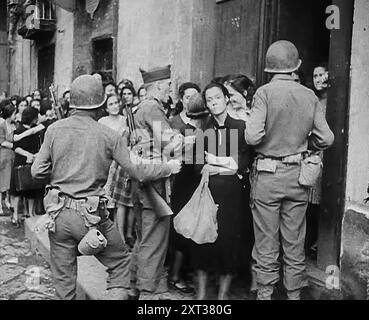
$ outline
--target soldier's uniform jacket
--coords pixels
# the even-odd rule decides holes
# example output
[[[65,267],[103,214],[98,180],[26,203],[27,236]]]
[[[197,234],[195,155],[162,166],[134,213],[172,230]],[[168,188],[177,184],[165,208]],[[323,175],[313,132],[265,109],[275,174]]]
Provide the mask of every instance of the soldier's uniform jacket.
[[[126,139],[122,138],[117,132],[96,122],[93,118],[77,111],[72,117],[58,121],[49,127],[46,133],[44,142],[32,166],[32,176],[37,179],[47,179],[51,186],[74,198],[85,198],[93,196],[105,196],[104,186],[107,180],[109,169],[113,159],[134,179],[143,182],[169,176],[172,172],[167,164],[138,164],[131,161]]]
[[[255,94],[252,109],[246,120],[246,124],[245,137],[248,144],[256,146],[256,152],[267,157],[284,157],[304,152],[308,150],[325,150],[334,142],[334,136],[327,123],[318,99],[313,91],[301,85],[294,81],[291,76],[287,75],[278,74],[267,84],[259,88]]]
[[[135,147],[136,150],[142,158],[146,159],[157,160],[181,159],[182,155],[182,136],[176,131],[172,129],[167,118],[166,117],[164,108],[158,100],[154,99],[149,99],[141,102],[138,109],[134,116],[137,137],[139,142]],[[144,188],[138,188],[139,191],[133,199],[140,202],[144,208],[153,208],[153,204],[149,200]],[[152,184],[156,191],[165,199],[165,179],[160,179],[152,183]]]

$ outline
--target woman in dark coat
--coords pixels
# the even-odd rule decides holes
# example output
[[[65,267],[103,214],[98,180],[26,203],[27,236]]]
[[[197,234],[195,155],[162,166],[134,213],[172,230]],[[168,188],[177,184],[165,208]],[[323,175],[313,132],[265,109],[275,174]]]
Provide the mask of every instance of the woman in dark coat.
[[[33,216],[35,207],[35,199],[43,197],[44,189],[31,190],[27,191],[17,191],[15,183],[15,167],[27,164],[32,164],[37,153],[38,153],[41,146],[41,139],[40,132],[32,135],[28,136],[13,144],[13,148],[15,152],[14,167],[12,171],[10,189],[10,193],[14,198],[14,212],[12,220],[12,224],[19,225],[18,210],[19,201],[21,197],[25,197],[28,202],[28,214],[25,216]],[[22,117],[22,121],[18,128],[15,130],[14,135],[20,135],[37,124],[39,114],[37,109],[28,106],[23,112]]]
[[[215,202],[218,206],[217,218],[218,226],[218,239],[213,243],[192,246],[192,265],[198,272],[198,287],[197,298],[201,300],[206,298],[206,289],[208,273],[215,272],[220,276],[219,281],[218,300],[228,299],[228,292],[233,277],[239,269],[240,261],[242,257],[242,249],[249,244],[243,242],[243,233],[251,233],[250,226],[243,224],[247,219],[243,216],[249,214],[248,205],[248,192],[245,188],[248,180],[248,170],[251,160],[251,149],[246,143],[244,138],[245,122],[231,118],[227,112],[227,105],[229,97],[229,93],[223,85],[216,83],[211,83],[204,90],[203,97],[211,116],[204,129],[206,138],[204,142],[205,148],[205,164],[202,169],[210,172],[209,188]]]
[[[178,214],[191,198],[194,192],[200,183],[201,177],[195,172],[193,143],[191,143],[191,136],[193,142],[197,131],[202,129],[203,125],[209,117],[209,113],[206,109],[201,95],[194,86],[190,86],[190,83],[186,83],[186,88],[181,96],[181,89],[180,96],[185,97],[183,104],[186,115],[176,115],[178,119],[170,122],[173,129],[176,129],[190,142],[186,144],[186,151],[184,159],[185,163],[180,173],[175,176],[172,190],[171,205],[175,217]],[[170,248],[174,254],[174,258],[170,269],[169,285],[172,289],[177,290],[183,293],[190,293],[194,290],[181,278],[180,272],[184,262],[188,260],[192,241],[185,238],[175,231],[172,223],[170,238]]]

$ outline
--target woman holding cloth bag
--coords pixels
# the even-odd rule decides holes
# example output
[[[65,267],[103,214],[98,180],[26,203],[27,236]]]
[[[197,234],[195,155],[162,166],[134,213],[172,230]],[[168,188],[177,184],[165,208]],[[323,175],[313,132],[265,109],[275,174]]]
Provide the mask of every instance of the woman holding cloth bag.
[[[196,156],[197,165],[201,167],[203,176],[206,181],[209,174],[208,186],[215,203],[219,207],[216,214],[218,235],[214,243],[194,244],[191,248],[190,259],[193,267],[197,272],[198,287],[197,292],[197,300],[208,299],[206,290],[208,274],[214,271],[219,277],[218,300],[228,300],[229,288],[233,277],[238,270],[239,258],[241,250],[245,245],[241,240],[241,235],[248,227],[239,222],[243,221],[242,215],[248,212],[247,208],[248,204],[246,191],[243,184],[243,176],[247,175],[247,168],[250,162],[250,154],[251,150],[244,139],[245,122],[230,117],[227,112],[227,105],[229,98],[228,90],[222,85],[218,83],[211,83],[203,90],[203,98],[207,108],[212,115],[204,126],[204,138],[205,165],[200,165],[198,154]],[[202,142],[196,139],[196,152],[200,151]]]

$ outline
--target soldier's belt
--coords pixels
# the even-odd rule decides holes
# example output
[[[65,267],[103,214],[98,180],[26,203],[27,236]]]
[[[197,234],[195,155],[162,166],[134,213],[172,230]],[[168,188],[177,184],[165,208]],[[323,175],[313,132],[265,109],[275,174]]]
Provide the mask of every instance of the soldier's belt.
[[[281,162],[287,164],[300,164],[301,162],[305,157],[305,153],[299,153],[297,154],[284,157],[271,157],[267,156],[259,155],[255,158],[259,161],[264,161],[262,160]]]

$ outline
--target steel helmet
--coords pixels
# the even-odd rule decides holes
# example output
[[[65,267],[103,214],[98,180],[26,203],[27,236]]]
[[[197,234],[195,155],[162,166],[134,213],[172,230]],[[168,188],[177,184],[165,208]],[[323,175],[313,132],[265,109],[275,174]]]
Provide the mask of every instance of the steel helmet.
[[[83,75],[76,78],[73,82],[71,86],[70,93],[70,108],[77,109],[83,109],[87,110],[94,109],[101,107],[105,102],[105,96],[103,87],[101,79],[95,76],[87,75]]]
[[[296,47],[292,42],[284,40],[280,40],[273,43],[269,48],[266,55],[266,68],[263,70],[268,73],[290,73],[296,71],[301,66],[302,62],[299,56],[298,51]]]

